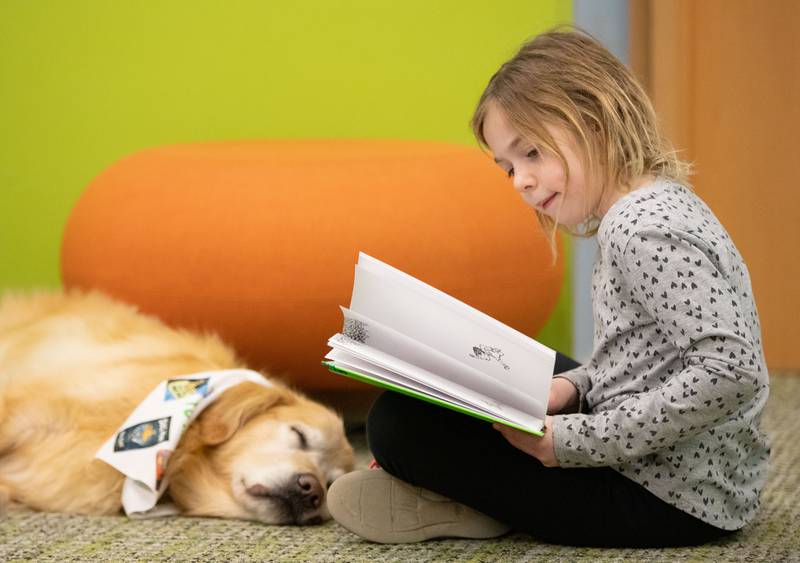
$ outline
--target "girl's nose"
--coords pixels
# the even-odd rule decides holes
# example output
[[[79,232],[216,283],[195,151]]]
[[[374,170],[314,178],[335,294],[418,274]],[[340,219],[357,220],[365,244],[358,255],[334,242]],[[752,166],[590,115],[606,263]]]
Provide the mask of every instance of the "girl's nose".
[[[528,190],[535,188],[535,179],[532,175],[525,172],[518,173],[520,174],[515,174],[513,182],[514,187],[519,193],[523,193]]]

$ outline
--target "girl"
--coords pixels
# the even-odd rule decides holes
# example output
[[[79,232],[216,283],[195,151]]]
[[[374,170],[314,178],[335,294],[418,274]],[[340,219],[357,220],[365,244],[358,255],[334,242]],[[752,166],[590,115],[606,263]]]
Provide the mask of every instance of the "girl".
[[[585,366],[558,355],[543,438],[483,422],[394,393],[380,395],[367,418],[369,447],[383,470],[356,471],[336,481],[328,494],[332,516],[353,532],[378,542],[408,542],[443,536],[494,537],[510,529],[527,532],[542,540],[573,545],[652,547],[698,544],[736,531],[755,517],[767,472],[769,448],[758,423],[768,394],[768,377],[761,343],[759,323],[746,266],[723,226],[687,185],[687,168],[660,134],[651,103],[628,69],[598,43],[580,32],[558,31],[542,34],[528,43],[490,79],[472,119],[473,131],[547,230],[560,227],[579,235],[597,234],[600,252],[593,273],[594,353]]]

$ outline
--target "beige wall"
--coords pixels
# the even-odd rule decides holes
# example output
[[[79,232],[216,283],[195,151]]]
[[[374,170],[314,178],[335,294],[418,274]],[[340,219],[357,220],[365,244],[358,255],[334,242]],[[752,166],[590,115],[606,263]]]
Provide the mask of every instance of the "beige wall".
[[[800,0],[631,0],[631,65],[647,85],[669,137],[697,167],[693,186],[725,224],[748,264],[760,314],[768,366],[772,369],[800,368],[800,202],[798,172],[800,158]]]

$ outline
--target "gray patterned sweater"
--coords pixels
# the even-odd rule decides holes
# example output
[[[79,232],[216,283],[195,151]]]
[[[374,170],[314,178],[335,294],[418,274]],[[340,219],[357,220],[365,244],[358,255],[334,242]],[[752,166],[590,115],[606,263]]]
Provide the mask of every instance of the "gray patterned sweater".
[[[663,179],[622,196],[603,217],[597,237],[600,251],[593,273],[594,349],[590,362],[563,375],[579,389],[580,413],[553,416],[554,452],[562,467],[610,466],[668,503],[720,529],[739,529],[754,517],[767,473],[769,446],[758,424],[768,395],[768,376],[762,349],[759,322],[746,266],[725,229],[705,204],[690,189]]]

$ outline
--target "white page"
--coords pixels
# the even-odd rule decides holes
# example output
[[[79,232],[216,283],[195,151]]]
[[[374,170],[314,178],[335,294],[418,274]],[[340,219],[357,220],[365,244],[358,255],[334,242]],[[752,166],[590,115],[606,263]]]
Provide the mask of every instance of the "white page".
[[[367,345],[461,386],[470,389],[499,403],[511,406],[521,411],[542,418],[547,406],[535,398],[524,394],[502,381],[489,376],[471,366],[458,362],[451,357],[408,336],[354,311],[341,307],[345,320],[345,334],[352,337],[348,330],[348,326],[358,332],[359,340]]]
[[[452,358],[518,390],[522,395],[532,398],[539,407],[535,410],[524,409],[537,417],[544,417],[553,370],[555,355],[553,351],[515,331],[496,321],[487,322],[488,317],[460,302],[409,277],[414,283],[392,271],[376,265],[381,263],[372,259],[368,266],[359,264],[356,269],[351,309],[427,344]]]
[[[537,341],[435,288],[401,271],[363,253],[359,253],[359,262],[356,267],[356,278],[359,270],[371,272],[382,279],[392,281],[392,285],[387,285],[387,295],[395,290],[398,286],[406,289],[419,298],[424,299],[423,304],[431,301],[450,313],[459,317],[460,321],[465,321],[491,333],[495,334],[500,338],[523,348],[529,354],[535,354],[541,351],[541,359],[546,365],[548,358],[555,359],[555,352]],[[552,376],[552,369],[546,374]]]
[[[399,284],[403,285],[443,305],[453,307],[472,322],[476,324],[499,332],[509,339],[514,340],[523,346],[536,348],[544,352],[553,352],[551,349],[526,335],[444,292],[406,273],[360,251],[357,264]]]
[[[494,415],[527,427],[540,429],[544,418],[522,412],[511,406],[499,403],[469,389],[396,358],[379,350],[337,333],[328,341],[328,345],[336,350],[343,350],[360,359],[376,365],[380,368],[396,373],[448,395],[477,406]]]

